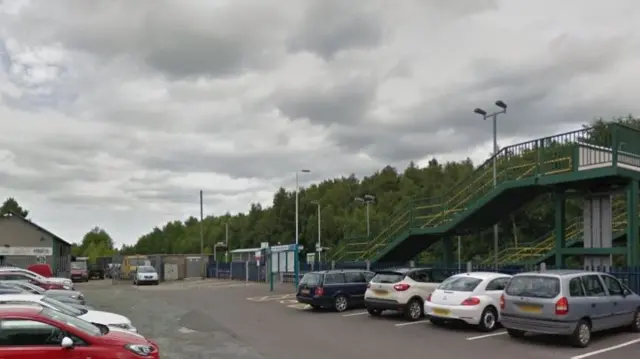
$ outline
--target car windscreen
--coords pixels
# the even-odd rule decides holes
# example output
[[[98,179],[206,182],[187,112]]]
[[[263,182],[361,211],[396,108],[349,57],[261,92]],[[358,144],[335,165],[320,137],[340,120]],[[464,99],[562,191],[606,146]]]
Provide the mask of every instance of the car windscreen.
[[[405,276],[403,273],[393,272],[377,272],[373,278],[372,277],[371,282],[376,283],[391,284],[399,282],[403,280]]]
[[[70,306],[50,297],[42,297],[41,301],[49,305],[54,309],[59,311],[65,314],[76,317],[85,314],[86,312]]]
[[[320,282],[321,278],[320,274],[316,273],[306,273],[302,278],[300,281],[301,286],[303,284],[309,286],[317,286]]]
[[[84,332],[90,335],[97,336],[101,336],[102,334],[101,330],[96,326],[86,321],[74,317],[58,311],[52,310],[48,308],[44,308],[40,313],[42,315],[57,321],[59,321]]]
[[[81,270],[87,268],[87,263],[85,262],[71,262],[71,269]]]
[[[437,289],[449,291],[470,292],[474,291],[477,286],[482,282],[482,279],[469,276],[452,276],[443,281],[437,288]]]
[[[540,298],[554,298],[560,293],[560,281],[558,278],[547,276],[525,275],[519,275],[512,278],[505,290],[505,294],[512,296]]]
[[[138,267],[138,272],[145,273],[154,273],[156,272],[154,268],[149,266],[140,266],[142,267]]]

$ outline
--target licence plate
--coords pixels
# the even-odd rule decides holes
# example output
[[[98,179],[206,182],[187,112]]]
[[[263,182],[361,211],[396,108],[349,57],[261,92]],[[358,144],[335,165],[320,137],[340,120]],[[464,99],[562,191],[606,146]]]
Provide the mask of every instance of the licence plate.
[[[309,295],[308,294],[310,293],[309,289],[303,289],[302,291],[301,289],[301,294]]]
[[[519,305],[519,307],[523,312],[532,313],[541,313],[541,307],[533,305]]]
[[[374,289],[373,291],[375,294],[382,295],[386,295],[388,292],[385,290]]]
[[[146,276],[145,279],[150,279],[153,277],[149,276]]]
[[[450,311],[446,309],[436,308],[435,308],[432,310],[434,314],[440,315],[447,316],[450,314]]]

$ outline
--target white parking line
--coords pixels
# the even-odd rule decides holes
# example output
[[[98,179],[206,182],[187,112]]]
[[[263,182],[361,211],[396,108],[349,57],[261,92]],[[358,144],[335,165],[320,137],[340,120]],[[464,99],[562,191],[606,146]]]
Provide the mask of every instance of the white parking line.
[[[640,338],[638,339],[637,339],[626,342],[616,345],[608,347],[598,350],[571,357],[570,359],[581,359],[592,356],[611,351],[615,350],[631,345],[638,343],[640,343]]]
[[[396,327],[400,327],[405,326],[417,324],[426,323],[431,322],[428,320],[421,320],[419,321],[415,321],[411,322],[401,323],[395,324]]]
[[[497,332],[489,334],[471,337],[466,338],[466,340],[472,341],[473,340],[483,339],[485,338],[497,336],[507,334],[506,330],[501,332]]]
[[[341,315],[344,317],[348,317],[361,315],[368,314],[368,312],[364,311],[366,312],[360,312],[347,314]]]

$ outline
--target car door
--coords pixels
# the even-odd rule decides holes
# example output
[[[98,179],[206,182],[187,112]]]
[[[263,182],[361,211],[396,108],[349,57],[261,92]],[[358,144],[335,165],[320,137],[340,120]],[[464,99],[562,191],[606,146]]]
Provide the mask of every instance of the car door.
[[[608,323],[610,327],[619,327],[627,325],[632,322],[635,311],[635,304],[631,299],[624,295],[624,288],[620,282],[615,278],[609,275],[602,274],[601,278],[608,293],[608,304],[610,307],[610,319]]]
[[[592,329],[595,331],[611,328],[609,315],[610,317],[611,308],[604,285],[598,274],[590,274],[579,277],[585,291],[585,295],[586,313],[577,313],[578,316],[590,316],[592,323]]]
[[[4,359],[38,359],[42,358],[53,359],[81,359],[66,349],[62,348],[61,343],[62,339],[65,335],[63,331],[58,328],[45,323],[32,320],[17,319],[0,321],[0,357]]]
[[[430,270],[425,269],[421,269],[408,273],[408,277],[412,279],[415,283],[411,284],[416,288],[411,292],[417,294],[424,300],[431,294],[437,285],[432,282],[432,278],[430,274]]]
[[[362,304],[364,301],[364,295],[366,290],[367,282],[362,272],[356,271],[351,272],[344,272],[347,290],[353,304]]]

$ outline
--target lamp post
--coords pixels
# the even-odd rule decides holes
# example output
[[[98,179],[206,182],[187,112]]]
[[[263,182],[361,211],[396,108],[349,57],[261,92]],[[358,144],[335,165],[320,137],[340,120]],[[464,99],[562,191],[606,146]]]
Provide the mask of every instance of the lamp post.
[[[496,157],[498,152],[497,135],[497,119],[498,115],[502,114],[506,114],[507,110],[507,105],[503,101],[499,100],[495,102],[495,105],[502,109],[492,113],[488,113],[484,110],[480,108],[476,108],[473,112],[483,117],[483,120],[492,119],[493,133],[493,186],[495,187],[497,184],[497,159]],[[499,246],[498,242],[499,242],[498,224],[496,223],[493,228],[494,228],[494,266],[497,271],[498,268],[498,260]]]
[[[200,250],[201,274],[203,280],[206,276],[204,264],[205,264],[204,257],[204,240],[203,217],[203,192],[201,189],[199,193],[200,207],[200,220],[199,224],[200,238]],[[217,259],[213,258],[216,260],[216,267],[217,265]]]
[[[317,218],[318,224],[317,222],[318,232],[316,250],[318,253],[318,262],[320,265],[321,261],[321,253],[322,249],[321,244],[321,205],[319,201],[313,201],[310,203],[318,205],[317,206]]]
[[[227,222],[225,222],[225,245],[226,249],[225,254],[225,262],[228,262],[229,250],[229,223]]]
[[[371,237],[370,236],[370,212],[369,205],[375,201],[375,197],[374,196],[369,194],[366,194],[362,197],[357,197],[354,199],[358,202],[364,203],[366,207],[366,216],[367,234],[367,238]]]
[[[298,255],[299,251],[298,247],[299,243],[299,173],[310,173],[311,171],[307,169],[302,169],[295,172],[295,177],[296,181],[295,196],[295,232],[294,269],[294,281],[296,289],[297,289],[299,282],[299,260]]]

